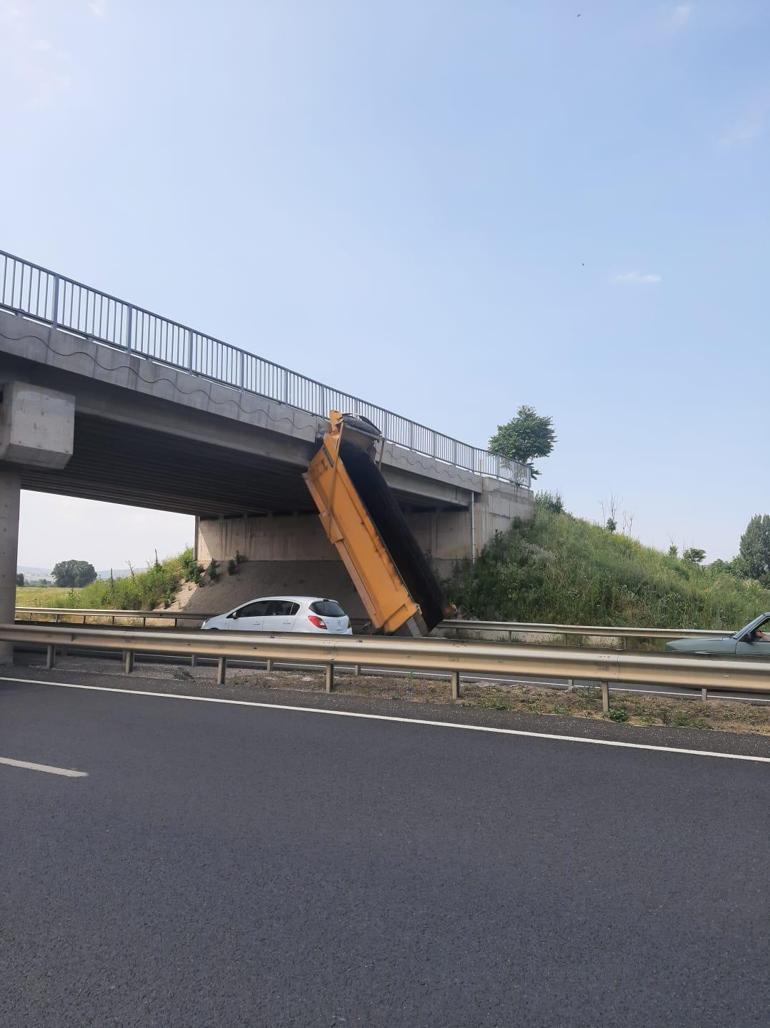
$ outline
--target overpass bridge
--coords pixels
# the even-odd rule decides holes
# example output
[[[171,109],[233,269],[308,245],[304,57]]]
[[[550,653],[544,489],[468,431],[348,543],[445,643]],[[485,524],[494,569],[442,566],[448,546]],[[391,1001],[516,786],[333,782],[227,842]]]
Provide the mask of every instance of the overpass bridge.
[[[190,514],[197,518],[196,543],[201,560],[226,560],[239,550],[267,588],[280,578],[282,591],[321,577],[326,583],[337,557],[320,530],[311,499],[302,479],[331,408],[367,416],[385,436],[381,467],[421,543],[442,574],[456,559],[472,555],[498,530],[532,511],[530,470],[192,328],[0,250],[0,511],[0,614],[11,614],[10,583],[15,581],[19,487]]]

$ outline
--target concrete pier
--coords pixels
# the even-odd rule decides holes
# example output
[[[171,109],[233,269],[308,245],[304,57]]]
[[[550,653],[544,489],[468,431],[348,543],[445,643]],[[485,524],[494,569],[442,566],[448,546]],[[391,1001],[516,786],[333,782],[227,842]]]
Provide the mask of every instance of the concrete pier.
[[[18,545],[20,494],[20,474],[17,470],[5,469],[0,471],[0,623],[12,624],[14,620]],[[11,643],[0,643],[0,664],[13,663],[13,647]]]
[[[7,379],[0,381],[0,623],[13,623],[15,614],[16,582],[19,527],[20,493],[23,475],[31,468],[55,471],[65,468],[73,452],[75,402],[74,397],[62,392]],[[12,663],[13,658],[13,644],[0,643],[0,664]]]

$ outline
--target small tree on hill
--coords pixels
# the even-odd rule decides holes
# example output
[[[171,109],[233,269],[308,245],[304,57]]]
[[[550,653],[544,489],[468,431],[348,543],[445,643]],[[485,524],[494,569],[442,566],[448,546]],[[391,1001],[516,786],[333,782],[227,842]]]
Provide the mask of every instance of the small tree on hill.
[[[531,465],[533,459],[547,456],[552,452],[556,439],[551,417],[541,416],[531,406],[523,405],[518,408],[517,415],[507,423],[499,426],[496,433],[489,441],[489,452],[514,461],[531,466],[532,477],[537,478],[540,472]]]
[[[765,514],[752,516],[741,538],[739,548],[747,576],[754,579],[765,579],[770,573],[770,515]]]
[[[53,569],[52,574],[57,586],[72,588],[80,588],[87,585],[96,580],[97,573],[92,564],[82,560],[68,560],[57,563]]]
[[[24,586],[25,582],[25,578],[23,573],[17,573],[16,578],[16,586]]]
[[[705,560],[706,552],[700,548],[692,547],[685,550],[682,555],[682,559],[694,564],[699,565]]]

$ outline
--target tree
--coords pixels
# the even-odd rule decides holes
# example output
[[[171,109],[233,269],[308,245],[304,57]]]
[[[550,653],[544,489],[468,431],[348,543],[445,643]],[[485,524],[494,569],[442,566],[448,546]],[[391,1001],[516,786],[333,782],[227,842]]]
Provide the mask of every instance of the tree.
[[[24,586],[25,582],[24,573],[17,573],[16,578],[16,586]]]
[[[699,565],[705,560],[706,552],[700,548],[691,547],[685,550],[682,555],[682,559],[697,565]]]
[[[770,573],[770,515],[765,514],[752,516],[741,538],[739,550],[745,566],[747,576],[754,579],[762,579]]]
[[[53,569],[52,575],[57,585],[61,587],[78,588],[85,586],[96,580],[98,574],[91,563],[81,560],[71,560],[58,562]]]
[[[556,439],[551,417],[541,416],[531,406],[523,405],[518,408],[517,415],[507,423],[499,426],[496,433],[489,441],[489,452],[514,461],[530,466],[533,479],[539,475],[539,471],[531,466],[532,459],[548,456],[552,452]]]

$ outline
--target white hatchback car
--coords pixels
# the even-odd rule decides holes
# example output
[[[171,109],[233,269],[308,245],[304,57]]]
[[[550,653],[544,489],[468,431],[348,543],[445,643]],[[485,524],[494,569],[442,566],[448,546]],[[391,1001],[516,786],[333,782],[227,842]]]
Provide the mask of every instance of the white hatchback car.
[[[207,630],[233,630],[255,632],[287,632],[344,634],[351,635],[352,631],[349,618],[337,600],[327,598],[298,596],[274,596],[253,599],[228,612],[209,618],[200,627]]]

